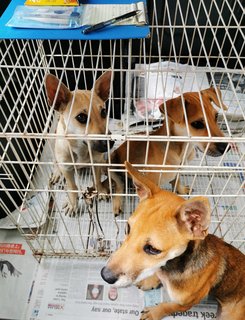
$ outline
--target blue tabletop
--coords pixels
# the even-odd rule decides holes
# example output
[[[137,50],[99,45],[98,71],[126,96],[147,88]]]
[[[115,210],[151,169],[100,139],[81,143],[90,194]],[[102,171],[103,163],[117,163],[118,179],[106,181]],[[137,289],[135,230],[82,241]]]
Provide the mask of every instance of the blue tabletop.
[[[7,27],[5,24],[9,21],[12,16],[17,5],[23,5],[26,0],[12,0],[0,19],[0,39],[39,39],[62,40],[103,40],[139,38],[144,38],[149,36],[150,32],[148,25],[142,26],[113,26],[94,32],[85,35],[81,32],[82,28],[66,30],[50,29],[30,29]],[[119,1],[114,0],[87,0],[89,1],[82,1],[87,4],[108,4],[115,3],[119,4]],[[120,4],[124,4],[136,2],[135,0],[120,0]]]

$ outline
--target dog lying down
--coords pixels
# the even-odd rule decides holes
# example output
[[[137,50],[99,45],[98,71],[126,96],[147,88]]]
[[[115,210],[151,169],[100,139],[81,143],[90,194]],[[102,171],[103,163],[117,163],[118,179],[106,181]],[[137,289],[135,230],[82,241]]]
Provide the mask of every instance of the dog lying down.
[[[126,160],[133,164],[139,164],[143,165],[146,163],[153,166],[146,168],[153,171],[145,172],[145,175],[155,183],[163,185],[170,181],[174,186],[177,172],[171,171],[171,165],[178,166],[194,158],[196,148],[210,156],[217,157],[222,155],[229,150],[230,146],[225,141],[219,142],[212,141],[208,142],[202,137],[224,137],[223,133],[220,129],[217,122],[218,112],[213,106],[212,102],[218,107],[226,110],[227,108],[222,101],[221,93],[219,89],[209,88],[198,92],[188,92],[177,98],[171,99],[166,102],[166,110],[163,103],[160,107],[160,111],[165,115],[167,111],[167,120],[165,119],[161,127],[155,131],[151,133],[151,136],[182,136],[201,137],[201,139],[194,139],[190,142],[172,140],[167,142],[160,139],[156,141],[153,140],[148,143],[148,139],[139,141],[126,141],[117,148],[111,155],[111,162],[114,164],[123,164]],[[111,171],[111,177],[114,182],[116,195],[124,193],[124,184],[120,175],[115,172]],[[113,211],[116,216],[120,214],[122,210],[122,196],[115,196],[113,199]],[[179,194],[189,194],[189,187],[180,184],[180,179],[178,179],[176,185],[176,189]],[[164,173],[156,172],[163,163],[168,166]],[[155,168],[154,165],[159,165]]]
[[[122,245],[110,258],[107,264],[101,271],[102,278],[110,284],[120,287],[136,284],[141,290],[149,290],[163,284],[168,292],[171,302],[161,303],[155,306],[144,308],[140,320],[159,320],[172,313],[189,309],[210,293],[218,300],[218,311],[217,320],[245,320],[245,255],[235,248],[213,235],[207,233],[210,221],[210,207],[207,197],[197,197],[187,200],[173,193],[162,190],[154,183],[146,177],[142,175],[126,161],[126,167],[133,179],[140,202],[134,213],[130,217],[127,224],[126,237]]]

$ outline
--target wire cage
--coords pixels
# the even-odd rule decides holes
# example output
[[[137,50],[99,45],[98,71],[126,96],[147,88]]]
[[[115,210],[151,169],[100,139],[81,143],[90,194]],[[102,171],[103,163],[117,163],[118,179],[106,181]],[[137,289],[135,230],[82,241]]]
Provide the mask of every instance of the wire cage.
[[[130,150],[130,143],[137,141],[144,145],[145,154],[140,163],[135,162],[138,168],[146,172],[150,170],[164,174],[171,172],[176,178],[175,183],[164,183],[160,187],[177,192],[178,181],[187,186],[185,199],[200,195],[208,197],[212,208],[212,215],[210,231],[245,252],[245,203],[244,199],[245,139],[244,135],[245,121],[245,92],[244,53],[245,37],[244,0],[200,1],[157,0],[148,2],[148,12],[151,31],[150,37],[146,39],[95,41],[5,40],[0,41],[1,125],[1,160],[0,164],[1,186],[1,221],[8,219],[8,227],[17,228],[26,239],[36,257],[51,256],[105,257],[119,246],[124,236],[125,222],[134,209],[138,201],[133,187],[127,175],[123,175],[124,189],[119,195],[114,186],[113,175],[125,172],[124,163],[115,163],[111,154],[124,142],[129,146],[126,157],[129,161],[136,150]],[[50,107],[46,96],[45,79],[50,72],[59,79],[59,89],[62,81],[70,90],[85,89],[95,94],[93,85],[100,75],[110,68],[113,75],[106,104],[107,116],[104,134],[90,133],[91,111],[89,111],[85,131],[73,133],[66,130],[62,137],[56,131],[59,116],[55,110],[55,101]],[[73,216],[66,215],[63,205],[67,198],[68,186],[62,176],[57,183],[51,185],[50,180],[56,166],[68,164],[55,156],[55,142],[59,138],[81,141],[91,148],[92,141],[106,141],[107,149],[101,162],[96,162],[90,149],[87,162],[75,161],[75,155],[71,156],[78,192],[78,206]],[[203,112],[202,121],[208,133],[203,136],[190,130],[185,92],[196,92]],[[166,101],[181,98],[186,129],[177,135],[172,134]],[[201,91],[213,87],[221,108],[214,107],[217,126],[225,135],[213,135],[209,115],[206,111]],[[149,147],[152,140],[164,144],[165,154],[161,163],[148,163]],[[108,180],[108,199],[100,200],[100,194],[91,188],[96,179],[96,168],[104,169],[100,180]],[[181,163],[169,163],[172,142],[184,145]],[[122,197],[122,213],[115,217],[113,210],[113,199],[118,195]],[[226,146],[219,156],[212,156],[209,151],[211,144],[222,144]],[[202,152],[195,147],[192,160],[188,155],[193,146],[205,145]],[[159,135],[154,131],[166,124],[166,132]],[[110,141],[115,141],[114,147],[110,150]],[[158,111],[161,105],[165,112]]]

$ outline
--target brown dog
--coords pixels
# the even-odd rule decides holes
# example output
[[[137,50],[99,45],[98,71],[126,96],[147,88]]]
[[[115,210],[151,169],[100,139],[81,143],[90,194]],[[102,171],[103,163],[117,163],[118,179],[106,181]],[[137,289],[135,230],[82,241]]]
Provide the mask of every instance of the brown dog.
[[[190,142],[164,141],[157,141],[135,141],[125,142],[111,154],[111,159],[112,163],[123,164],[126,160],[134,164],[143,164],[154,165],[146,169],[151,170],[155,170],[155,172],[145,172],[145,175],[157,184],[163,184],[170,182],[175,183],[176,173],[170,172],[158,173],[162,165],[170,166],[173,165],[178,166],[187,160],[191,160],[194,156],[194,148],[196,147],[200,150],[208,155],[215,157],[220,156],[228,149],[228,144],[224,142],[215,143],[214,141],[210,143],[197,141]],[[200,92],[201,100],[198,92],[191,92],[183,94],[185,110],[184,109],[181,96],[166,102],[166,112],[165,111],[164,104],[159,107],[162,113],[167,113],[168,125],[165,120],[160,128],[152,133],[151,136],[174,136],[221,137],[225,136],[219,128],[217,122],[218,113],[213,107],[211,102],[214,102],[217,106],[225,110],[228,108],[222,103],[220,89],[209,88]],[[112,171],[111,176],[115,184],[115,193],[119,194],[124,192],[124,184],[120,176]],[[122,205],[122,198],[116,195],[113,200],[113,210],[115,215],[120,214]],[[179,178],[176,185],[176,189],[179,194],[188,194],[189,188],[180,184]],[[172,167],[165,167],[165,170],[170,170]],[[158,164],[158,168],[153,166]]]
[[[109,70],[103,74],[96,80],[93,90],[77,90],[72,92],[52,74],[46,75],[46,89],[48,100],[50,106],[54,105],[54,109],[59,112],[60,117],[57,128],[57,136],[61,135],[61,137],[57,137],[55,145],[55,156],[58,163],[59,170],[55,170],[52,178],[51,183],[57,182],[60,176],[59,172],[61,171],[65,178],[67,183],[67,188],[70,192],[68,194],[68,201],[65,205],[65,212],[71,215],[76,211],[77,205],[77,187],[75,183],[75,170],[83,167],[82,163],[88,163],[93,161],[95,163],[101,163],[105,162],[103,153],[107,152],[113,145],[112,141],[103,140],[91,141],[82,138],[87,134],[99,134],[103,135],[111,132],[106,132],[107,116],[107,112],[105,106],[105,102],[109,96],[112,72]],[[101,176],[100,167],[95,166],[95,187],[99,193],[105,194],[107,191],[103,186],[101,182]],[[81,138],[67,139],[64,136],[70,134],[81,135]],[[74,163],[82,164],[75,167]],[[92,161],[90,155],[90,149],[92,156]]]
[[[215,236],[208,233],[210,218],[210,206],[206,197],[197,197],[190,200],[185,200],[173,193],[162,190],[150,180],[143,176],[127,162],[126,166],[133,179],[140,202],[135,211],[129,219],[127,226],[126,237],[122,245],[110,258],[106,266],[101,271],[102,278],[107,282],[116,286],[127,286],[136,283],[141,289],[146,290],[157,287],[160,283],[164,284],[172,302],[161,303],[152,307],[145,308],[142,313],[141,320],[159,320],[172,313],[180,311],[186,311],[210,293],[217,299],[219,306],[217,319],[228,320],[245,320],[245,256],[238,250]]]

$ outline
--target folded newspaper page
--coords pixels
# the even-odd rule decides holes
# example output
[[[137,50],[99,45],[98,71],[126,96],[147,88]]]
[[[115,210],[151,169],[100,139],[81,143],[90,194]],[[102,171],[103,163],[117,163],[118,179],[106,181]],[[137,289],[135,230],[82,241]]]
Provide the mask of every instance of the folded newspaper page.
[[[140,317],[140,313],[145,306],[155,305],[157,303],[169,300],[166,291],[162,288],[145,292],[133,286],[125,288],[116,288],[104,282],[100,275],[101,268],[105,265],[105,261],[70,259],[47,259],[42,260],[36,277],[30,304],[26,311],[24,320],[40,320],[53,319],[58,320],[71,319],[102,320],[100,319],[113,320],[138,320]],[[207,299],[200,304],[185,312],[177,312],[164,319],[176,319],[180,320],[185,319],[216,319],[217,305],[211,300]]]
[[[25,241],[23,237],[19,234],[18,230],[0,230],[0,306],[1,304],[0,313],[0,319],[20,319],[26,308],[30,294],[38,263],[36,259],[32,255],[31,251],[28,245]]]

